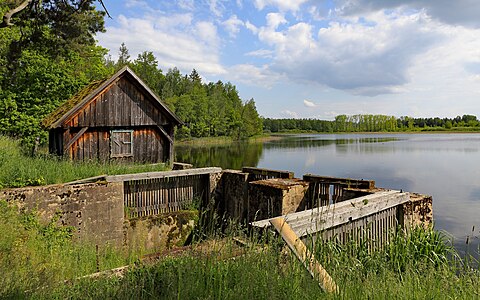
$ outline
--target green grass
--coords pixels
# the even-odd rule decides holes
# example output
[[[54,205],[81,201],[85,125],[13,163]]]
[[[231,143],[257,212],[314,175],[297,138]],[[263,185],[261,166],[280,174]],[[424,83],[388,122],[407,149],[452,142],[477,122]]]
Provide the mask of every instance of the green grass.
[[[48,224],[40,224],[33,213],[18,212],[18,209],[0,201],[0,284],[0,298],[53,299],[255,299],[477,299],[480,295],[480,272],[474,264],[460,259],[443,234],[435,231],[417,228],[405,234],[400,230],[392,234],[390,243],[381,251],[368,251],[367,243],[357,244],[353,242],[343,245],[332,242],[307,243],[319,261],[331,275],[339,287],[339,294],[326,294],[278,238],[269,238],[267,244],[264,239],[250,238],[242,231],[234,227],[223,239],[218,239],[218,232],[212,231],[213,236],[177,257],[165,257],[153,265],[140,263],[135,256],[108,249],[101,250],[98,256],[94,247],[73,242],[71,229],[57,226],[54,219]],[[97,257],[101,271],[136,261],[135,265],[121,277],[77,278],[97,271]],[[243,238],[251,241],[238,257],[238,247],[231,238],[243,234]]]
[[[46,224],[42,224],[34,212],[24,212],[0,199],[0,298],[17,298],[49,290],[53,286],[66,280],[72,280],[78,277],[93,273],[98,269],[105,270],[129,264],[135,260],[137,256],[128,254],[103,245],[98,251],[96,246],[73,241],[73,228],[58,225],[55,218]]]
[[[225,252],[232,251],[228,243],[220,249],[211,249],[210,253],[188,252],[180,257],[165,258],[154,265],[138,265],[120,278],[85,279],[76,281],[72,284],[32,295],[35,298],[107,299],[320,299],[478,299],[480,290],[480,271],[460,260],[441,234],[431,230],[417,229],[406,235],[398,231],[392,238],[392,242],[382,251],[372,252],[366,251],[366,246],[353,243],[341,246],[333,242],[318,243],[314,245],[315,254],[319,261],[328,271],[339,286],[339,294],[326,294],[310,276],[299,262],[288,251],[282,250],[283,242],[279,240],[271,240],[267,247],[263,243],[250,245],[243,256],[232,258],[226,258]]]
[[[151,165],[111,163],[103,163],[94,161],[90,162],[74,162],[46,154],[41,154],[36,157],[31,157],[27,156],[22,153],[19,141],[0,135],[0,188],[13,187],[19,187],[31,185],[39,185],[63,183],[104,174],[113,175],[117,174],[134,173],[152,171],[162,171],[167,169],[163,164],[157,165]]]

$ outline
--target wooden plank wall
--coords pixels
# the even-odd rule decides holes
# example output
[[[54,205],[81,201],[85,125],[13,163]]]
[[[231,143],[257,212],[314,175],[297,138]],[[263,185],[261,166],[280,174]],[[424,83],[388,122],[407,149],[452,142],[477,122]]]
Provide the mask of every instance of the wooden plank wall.
[[[182,210],[189,208],[194,202],[201,203],[209,196],[209,174],[196,174],[194,175],[188,175],[173,177],[132,180],[124,181],[124,205],[126,209],[126,217],[141,217]]]
[[[94,99],[75,115],[68,120],[65,126],[76,127],[117,127],[155,125],[166,125],[169,123],[165,114],[159,104],[154,103],[156,100],[147,98],[137,87],[125,78],[122,77]]]
[[[121,160],[140,162],[152,162],[167,161],[169,153],[169,144],[165,137],[161,136],[156,128],[140,127],[136,127],[133,133],[133,157],[122,157]],[[110,159],[110,130],[103,128],[94,128],[87,131],[67,150],[72,158],[76,160],[95,160],[106,161]],[[73,130],[68,139],[72,138],[77,133]]]
[[[324,241],[334,240],[340,243],[354,242],[358,244],[364,243],[369,250],[383,248],[389,240],[391,234],[399,224],[399,217],[404,203],[410,201],[409,194],[396,191],[384,191],[327,206],[294,213],[283,216],[295,232],[306,243],[314,243],[319,237]],[[250,223],[253,227],[264,228],[269,226],[269,219]]]
[[[133,150],[134,158],[136,162],[155,162],[164,161],[168,160],[169,150],[169,143],[165,137],[161,136],[155,128],[134,128],[133,146]]]
[[[110,158],[110,145],[109,132],[105,130],[88,130],[75,142],[72,145],[67,151],[69,151],[71,157],[76,160],[96,160],[105,161]],[[75,133],[74,133],[71,134],[72,138]]]
[[[328,229],[320,234],[324,242],[334,240],[342,244],[353,242],[359,245],[364,242],[368,250],[377,250],[381,249],[389,242],[391,235],[399,224],[397,218],[399,206],[395,206],[378,212],[372,215],[368,216]]]

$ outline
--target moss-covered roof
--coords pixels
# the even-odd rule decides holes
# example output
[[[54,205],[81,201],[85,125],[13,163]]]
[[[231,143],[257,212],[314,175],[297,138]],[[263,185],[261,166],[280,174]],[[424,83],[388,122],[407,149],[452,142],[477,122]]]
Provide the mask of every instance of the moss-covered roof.
[[[55,110],[48,115],[41,123],[44,128],[48,128],[50,127],[63,116],[82,101],[83,99],[89,95],[104,83],[108,78],[104,79],[95,81],[86,86],[78,92],[72,97],[61,105]]]
[[[106,88],[116,79],[124,74],[128,74],[130,78],[138,83],[146,93],[150,95],[165,111],[170,116],[172,120],[178,124],[184,124],[167,106],[162,103],[157,95],[147,86],[145,84],[134,72],[127,67],[124,67],[111,77],[103,80],[95,81],[88,85],[60,106],[42,121],[42,126],[45,128],[56,128],[61,126],[62,122],[85,105],[94,97],[99,93]]]

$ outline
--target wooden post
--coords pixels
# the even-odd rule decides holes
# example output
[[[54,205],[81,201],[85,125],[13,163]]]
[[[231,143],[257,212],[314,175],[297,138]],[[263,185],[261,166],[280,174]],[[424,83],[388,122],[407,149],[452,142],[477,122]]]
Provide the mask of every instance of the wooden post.
[[[337,285],[328,273],[323,267],[315,258],[313,254],[307,249],[305,245],[295,233],[283,217],[279,217],[270,220],[270,222],[280,234],[292,251],[307,269],[313,278],[317,278],[322,289],[327,292],[332,293],[337,293],[338,289]]]

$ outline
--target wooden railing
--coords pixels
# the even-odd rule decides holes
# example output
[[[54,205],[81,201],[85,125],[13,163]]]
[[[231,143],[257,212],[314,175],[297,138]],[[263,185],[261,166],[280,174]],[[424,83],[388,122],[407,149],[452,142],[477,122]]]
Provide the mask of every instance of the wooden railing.
[[[294,177],[294,173],[292,172],[286,171],[282,171],[266,169],[249,167],[243,167],[241,172],[247,173],[249,174],[248,179],[248,181],[252,181],[270,179],[277,178],[290,179]]]
[[[199,204],[208,202],[210,195],[210,174],[222,172],[220,168],[201,168],[197,169],[192,169],[173,171],[132,174],[111,176],[105,176],[106,182],[123,182],[124,186],[124,198],[125,216],[129,218],[136,217],[141,217],[177,211],[193,207],[194,201],[198,201]]]
[[[399,223],[399,214],[402,210],[403,204],[410,201],[409,193],[397,191],[383,191],[369,195],[345,201],[338,203],[290,214],[283,216],[296,234],[304,240],[311,238],[315,239],[320,237],[324,240],[328,240],[335,239],[342,243],[349,241],[354,241],[359,243],[366,240],[369,248],[382,248],[388,241],[392,230],[394,230]],[[258,228],[265,228],[270,226],[270,219],[252,222],[251,225]]]
[[[303,176],[303,180],[310,183],[308,194],[311,204],[311,208],[328,205],[351,199],[351,196],[344,193],[345,189],[351,188],[358,189],[370,190],[375,188],[375,180],[362,180],[346,178],[330,177],[307,174]]]

